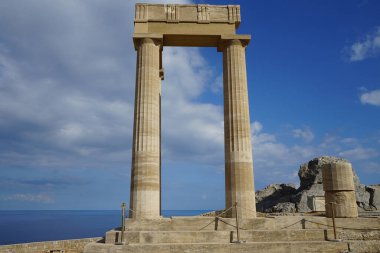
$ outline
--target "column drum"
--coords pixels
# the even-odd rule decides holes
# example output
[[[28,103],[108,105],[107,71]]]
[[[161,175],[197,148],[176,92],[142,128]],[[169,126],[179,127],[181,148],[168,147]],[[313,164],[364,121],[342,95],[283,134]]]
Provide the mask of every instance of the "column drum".
[[[358,217],[357,204],[356,205],[355,188],[353,178],[353,173],[351,163],[344,161],[336,161],[338,162],[329,163],[322,166],[323,186],[325,193],[326,213],[326,217],[332,217],[332,212],[330,203],[334,202],[335,213],[335,217],[341,218],[348,217]]]

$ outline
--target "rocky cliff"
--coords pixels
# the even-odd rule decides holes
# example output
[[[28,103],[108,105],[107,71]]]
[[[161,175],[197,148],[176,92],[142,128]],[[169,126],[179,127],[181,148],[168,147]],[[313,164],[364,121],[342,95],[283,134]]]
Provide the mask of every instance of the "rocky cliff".
[[[322,181],[322,167],[324,164],[338,161],[347,161],[341,158],[328,156],[323,156],[321,157],[315,158],[307,163],[301,165],[298,174],[300,181],[300,185],[298,189],[292,184],[272,184],[261,190],[256,192],[256,207],[258,212],[283,212],[287,213],[292,212],[308,212],[312,211],[312,205],[310,200],[314,197],[319,197],[324,196]],[[356,197],[359,210],[364,211],[380,210],[380,185],[371,185],[367,186],[360,184],[360,180],[353,169]]]

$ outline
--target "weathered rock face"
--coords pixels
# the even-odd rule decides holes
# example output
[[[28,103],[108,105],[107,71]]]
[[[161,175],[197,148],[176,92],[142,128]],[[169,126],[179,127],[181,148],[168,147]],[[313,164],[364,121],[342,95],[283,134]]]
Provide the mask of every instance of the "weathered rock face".
[[[342,161],[347,162],[349,162],[346,160],[341,158],[329,156],[324,156],[316,158],[315,158],[307,163],[301,165],[299,170],[298,175],[300,179],[300,187],[298,190],[310,189],[311,188],[316,184],[321,184],[323,183],[322,176],[322,172],[321,167],[325,164]]]
[[[293,184],[271,184],[262,190],[256,192],[256,203],[257,203],[256,207],[257,211],[264,212],[273,212],[272,208],[280,203],[291,202],[291,197],[296,191],[295,185]]]
[[[312,211],[312,207],[310,204],[309,198],[311,198],[314,196],[324,196],[323,184],[319,183],[311,186],[310,188],[306,189],[302,189],[298,188],[295,195],[293,195],[291,199],[292,199],[296,206],[297,211],[300,212],[308,212]]]
[[[325,193],[323,189],[322,178],[322,166],[329,163],[343,161],[348,161],[341,158],[329,156],[323,156],[314,159],[300,166],[298,174],[300,181],[300,187],[296,190],[293,184],[272,184],[261,190],[256,193],[256,199],[257,211],[264,212],[293,212],[293,207],[298,212],[308,212],[312,211],[312,208],[310,199],[314,196],[324,196]],[[353,169],[356,200],[359,210],[380,210],[380,185],[374,185],[366,186],[360,183],[359,179],[354,170]]]
[[[294,198],[294,202],[296,206],[298,212],[308,212],[312,211],[312,207],[308,200],[314,196],[324,196],[325,193],[323,189],[322,170],[322,166],[326,164],[334,163],[339,162],[349,162],[346,160],[341,158],[329,156],[323,156],[321,157],[315,158],[307,163],[301,165],[299,170],[298,175],[300,179],[300,185]],[[354,172],[354,180],[355,186],[358,185],[359,181],[357,176]]]
[[[359,210],[371,210],[372,208],[369,203],[370,195],[371,194],[367,191],[367,187],[365,185],[359,184],[357,185],[355,185],[355,189],[356,201],[359,208]]]
[[[297,211],[296,208],[295,204],[290,202],[286,202],[282,203],[279,203],[271,208],[271,212],[282,213],[295,213]]]
[[[366,191],[367,192],[368,192],[370,196],[369,199],[369,204],[370,208],[376,210],[380,210],[380,184],[376,184],[378,185],[370,185],[365,187]]]

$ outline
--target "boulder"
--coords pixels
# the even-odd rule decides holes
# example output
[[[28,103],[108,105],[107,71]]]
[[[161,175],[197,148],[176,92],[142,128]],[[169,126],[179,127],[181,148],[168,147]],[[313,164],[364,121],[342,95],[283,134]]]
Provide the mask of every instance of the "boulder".
[[[310,186],[310,188],[301,190],[303,189],[298,188],[295,194],[291,198],[293,203],[295,203],[296,208],[298,213],[299,212],[308,212],[313,211],[309,199],[315,196],[319,197],[320,196],[324,196],[323,184],[319,183],[318,184],[314,184]]]
[[[370,206],[372,210],[380,210],[380,184],[376,184],[378,185],[372,185],[366,186],[366,190],[369,194],[370,195],[369,200],[369,206]]]
[[[272,210],[273,207],[280,203],[289,202],[291,202],[291,197],[296,191],[295,185],[293,184],[272,184],[261,190],[256,192],[256,210],[260,212],[266,212]]]
[[[361,184],[357,184],[359,185],[355,185],[355,188],[356,202],[360,211],[368,211],[372,210],[372,206],[371,208],[369,201],[370,199],[370,193],[371,189],[368,189],[365,185]]]

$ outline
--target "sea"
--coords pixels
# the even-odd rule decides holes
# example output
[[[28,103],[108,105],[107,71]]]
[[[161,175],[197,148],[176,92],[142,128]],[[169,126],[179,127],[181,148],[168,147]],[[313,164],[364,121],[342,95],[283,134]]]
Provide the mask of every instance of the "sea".
[[[120,226],[121,222],[121,210],[30,210],[24,211],[13,210],[11,211],[0,211],[0,245],[23,243],[32,242],[57,240],[76,239],[94,237],[103,237],[107,231]],[[211,211],[209,210],[163,210],[161,214],[165,217],[178,216],[192,216]]]

